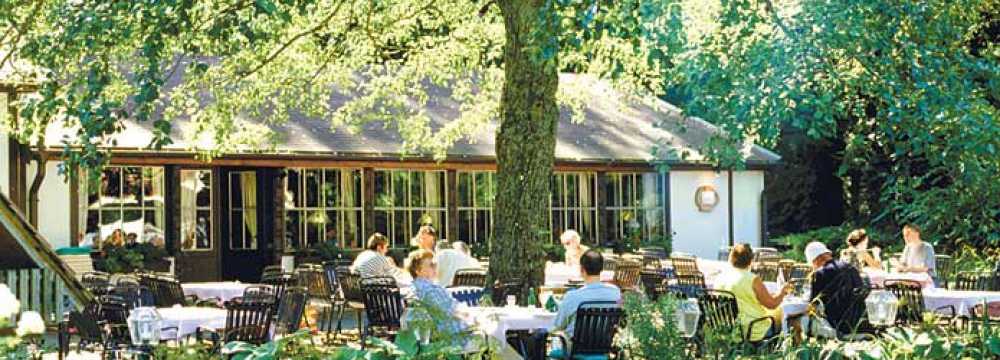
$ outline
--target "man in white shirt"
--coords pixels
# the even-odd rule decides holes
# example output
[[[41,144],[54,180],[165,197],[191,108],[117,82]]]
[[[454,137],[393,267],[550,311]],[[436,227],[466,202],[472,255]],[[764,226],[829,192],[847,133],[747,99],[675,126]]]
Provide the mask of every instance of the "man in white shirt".
[[[383,235],[379,233],[374,233],[368,240],[366,250],[358,254],[351,266],[351,271],[357,272],[362,279],[367,278],[383,276],[387,276],[395,278],[399,281],[406,277],[404,272],[395,266],[390,258],[386,256],[388,249],[388,239]]]
[[[451,286],[456,272],[462,269],[481,269],[479,261],[468,254],[458,249],[463,248],[465,244],[461,242],[455,242],[450,249],[448,248],[439,250],[435,255],[435,260],[438,264],[437,279],[439,285],[445,287]]]

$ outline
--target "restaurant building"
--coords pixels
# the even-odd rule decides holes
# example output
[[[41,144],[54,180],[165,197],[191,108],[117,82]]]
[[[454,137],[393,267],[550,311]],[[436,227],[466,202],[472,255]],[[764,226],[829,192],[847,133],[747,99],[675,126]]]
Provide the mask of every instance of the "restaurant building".
[[[339,127],[332,132],[328,121],[293,116],[285,125],[267,125],[283,139],[274,149],[227,153],[205,161],[196,157],[198,142],[185,138],[185,121],[174,123],[173,143],[159,150],[146,149],[152,138],[151,123],[126,122],[107,148],[113,155],[99,183],[69,182],[60,173],[63,139],[75,133],[61,124],[49,126],[44,147],[22,145],[6,136],[0,138],[0,180],[0,189],[24,210],[37,205],[39,232],[56,248],[122,241],[148,242],[165,247],[175,260],[175,271],[182,281],[255,280],[264,265],[277,263],[282,254],[292,254],[329,241],[343,248],[360,248],[368,235],[376,231],[388,235],[394,247],[405,247],[422,222],[436,226],[442,238],[486,245],[492,235],[492,211],[495,188],[495,122],[448,149],[445,159],[402,152],[399,131],[392,125],[372,122],[353,132]],[[702,120],[683,116],[677,107],[655,99],[637,105],[602,82],[577,75],[562,75],[561,84],[585,89],[587,98],[582,121],[575,121],[569,110],[564,110],[559,122],[549,219],[553,242],[566,228],[579,231],[588,245],[672,236],[674,250],[713,257],[719,247],[738,241],[761,245],[765,217],[764,172],[781,158],[758,145],[745,148],[746,170],[722,172],[703,161],[698,148],[719,129]],[[446,91],[433,92],[425,112],[437,126],[455,117],[459,108]],[[46,170],[34,204],[29,193],[39,168],[32,155],[42,158]],[[6,98],[0,95],[0,105],[6,107]]]

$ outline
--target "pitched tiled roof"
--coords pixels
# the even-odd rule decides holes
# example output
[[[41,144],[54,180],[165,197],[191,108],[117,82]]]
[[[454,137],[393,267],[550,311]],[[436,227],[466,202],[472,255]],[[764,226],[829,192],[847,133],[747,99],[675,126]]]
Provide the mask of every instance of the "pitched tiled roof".
[[[703,160],[699,149],[710,136],[719,130],[713,125],[700,119],[683,116],[680,110],[672,105],[657,99],[647,99],[641,103],[628,99],[605,82],[585,75],[561,74],[560,84],[584,91],[585,104],[583,121],[574,122],[569,109],[563,109],[557,131],[556,159],[560,161],[646,162],[654,159],[653,150],[658,143],[673,147],[676,155],[686,151],[690,155],[685,159],[667,158],[680,163],[696,163]],[[275,153],[325,155],[346,159],[369,156],[388,157],[400,156],[402,140],[397,130],[380,122],[367,123],[358,133],[351,133],[342,128],[331,129],[328,121],[293,115],[287,123],[270,127],[284,138]],[[447,159],[495,158],[494,141],[497,125],[494,121],[447,150]],[[451,98],[446,88],[428,92],[430,99],[424,111],[431,120],[433,126],[438,126],[458,117],[458,103]],[[123,132],[115,136],[116,149],[140,150],[146,148],[152,138],[152,122],[125,121]],[[197,144],[184,136],[185,120],[175,121],[171,137],[174,143],[163,149],[169,151],[188,151],[197,148]],[[772,164],[780,161],[780,156],[758,145],[745,148],[748,163]],[[50,147],[60,147],[63,135],[72,135],[71,131],[58,125],[52,125],[46,137]],[[339,93],[330,101],[335,107],[349,100],[349,95]]]

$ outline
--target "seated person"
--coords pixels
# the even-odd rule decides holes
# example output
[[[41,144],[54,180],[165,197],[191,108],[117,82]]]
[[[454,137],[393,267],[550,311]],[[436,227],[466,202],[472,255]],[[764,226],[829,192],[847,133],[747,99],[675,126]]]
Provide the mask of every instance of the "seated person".
[[[856,263],[862,267],[880,269],[882,265],[879,259],[880,251],[878,247],[868,249],[869,239],[865,229],[858,229],[851,232],[846,239],[848,246],[848,253],[852,254],[851,259],[841,259],[852,263]]]
[[[463,331],[464,326],[457,316],[461,316],[459,309],[459,302],[452,297],[443,287],[434,283],[437,278],[437,265],[434,260],[434,253],[423,249],[419,249],[410,253],[406,261],[406,269],[414,279],[412,285],[414,296],[425,305],[433,308],[432,310],[451,317],[448,321],[437,323],[437,330],[445,334],[456,334]]]
[[[581,245],[581,236],[574,230],[567,230],[561,234],[560,239],[565,251],[564,256],[564,261],[567,266],[576,267],[580,265],[580,259],[583,253],[589,250],[588,246]]]
[[[849,334],[855,332],[865,308],[864,299],[854,295],[857,291],[866,287],[857,269],[846,262],[834,259],[832,253],[822,242],[811,242],[806,247],[805,252],[806,260],[811,263],[814,270],[811,280],[811,293],[809,298],[811,303],[817,300],[822,303],[827,321],[841,334]]]
[[[396,267],[391,259],[386,256],[388,249],[388,238],[379,233],[375,233],[368,239],[366,250],[359,253],[350,267],[350,270],[356,272],[362,279],[376,277],[386,276],[395,278],[399,281],[406,277],[400,269]]]
[[[736,298],[739,310],[738,319],[744,331],[750,331],[749,340],[758,341],[776,334],[776,329],[780,329],[783,315],[780,306],[786,295],[794,289],[793,283],[786,283],[777,295],[770,294],[760,278],[749,270],[755,256],[749,244],[737,244],[730,250],[729,261],[734,269],[720,274],[715,281],[715,288],[733,293]],[[753,329],[749,328],[753,321],[765,317],[773,317],[773,325],[765,321],[761,321],[754,324]]]
[[[559,305],[559,309],[554,322],[554,331],[564,330],[568,341],[573,337],[576,313],[581,303],[595,301],[611,301],[621,304],[622,298],[620,289],[614,285],[601,282],[600,274],[603,270],[604,259],[600,252],[592,250],[586,250],[579,259],[581,272],[585,284],[581,288],[568,291]]]
[[[478,260],[463,252],[454,248],[439,249],[435,254],[435,260],[438,265],[438,272],[437,283],[444,287],[451,286],[456,272],[462,269],[480,269],[481,265]],[[463,242],[456,242],[453,246],[460,244],[464,246]]]
[[[932,277],[936,277],[936,264],[935,253],[932,245],[922,240],[920,230],[916,225],[908,224],[903,227],[903,234],[905,246],[903,253],[897,268],[901,272],[926,272]]]

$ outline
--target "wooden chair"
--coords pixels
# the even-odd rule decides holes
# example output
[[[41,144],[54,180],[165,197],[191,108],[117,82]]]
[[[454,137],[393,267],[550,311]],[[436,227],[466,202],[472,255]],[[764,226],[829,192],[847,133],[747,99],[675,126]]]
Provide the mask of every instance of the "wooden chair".
[[[306,305],[308,301],[308,291],[303,287],[293,286],[285,289],[283,296],[280,300],[277,309],[277,314],[274,326],[275,335],[282,335],[294,333],[299,329],[300,323],[304,314]]]
[[[271,303],[273,304],[277,302],[279,298],[275,295],[274,291],[270,286],[264,285],[256,285],[245,288],[240,301],[247,302],[254,302]]]
[[[696,258],[688,256],[682,256],[674,255],[676,256],[671,256],[670,261],[676,275],[685,274],[700,273],[697,266],[697,262]]]
[[[700,273],[694,273],[676,274],[676,286],[683,289],[686,289],[685,292],[691,294],[696,294],[706,289],[706,286],[704,276]]]
[[[890,280],[885,282],[885,289],[891,292],[896,296],[900,303],[898,309],[897,324],[904,325],[913,325],[923,323],[923,316],[926,311],[924,300],[922,294],[922,284],[918,282],[909,280]],[[955,319],[956,315],[956,311],[955,307],[951,305],[935,308],[933,312],[949,322]],[[950,312],[942,315],[941,310],[948,310]]]
[[[963,271],[956,274],[953,284],[953,290],[976,291],[990,291],[991,284],[993,281],[993,275],[990,273],[970,271]]]
[[[106,294],[111,285],[111,281],[110,274],[97,271],[84,273],[81,277],[81,282],[85,289],[86,289],[96,296]]]
[[[640,274],[642,271],[642,267],[641,263],[632,261],[627,261],[620,264],[614,274],[613,281],[611,281],[623,291],[632,290],[638,290],[640,283]]]
[[[806,264],[796,264],[791,267],[790,272],[786,273],[787,280],[796,279],[807,279],[809,275],[813,270],[811,266]]]
[[[754,263],[772,263],[776,264],[782,259],[780,253],[776,249],[770,248],[758,248],[754,250]]]
[[[464,286],[471,286],[485,288],[487,279],[487,271],[482,269],[460,269],[455,272],[451,287]]]
[[[505,305],[507,295],[514,295],[518,300],[518,304],[522,304],[522,295],[524,287],[524,282],[519,279],[512,279],[505,282],[500,282],[496,283],[492,292],[492,297],[491,299],[495,305]]]
[[[779,267],[777,262],[767,261],[761,262],[754,262],[751,267],[751,272],[752,272],[761,278],[762,281],[767,282],[772,282],[776,281],[778,277]]]
[[[273,317],[275,303],[257,303],[230,301],[225,303],[227,314],[225,326],[220,333],[217,329],[211,329],[197,328],[195,335],[198,341],[210,340],[213,346],[213,353],[218,352],[221,344],[238,341],[259,345],[267,341]]]
[[[616,271],[618,266],[622,259],[619,256],[611,254],[604,254],[603,257],[604,263],[603,270],[610,271]]]
[[[664,287],[667,280],[666,275],[662,270],[658,270],[644,269],[640,274],[640,279],[643,286],[643,289],[647,297],[651,300],[656,301],[663,293]]]
[[[361,341],[361,346],[365,348],[366,338],[375,334],[381,335],[391,341],[399,330],[401,326],[401,320],[404,309],[404,303],[400,291],[393,278],[377,278],[362,279],[360,286],[367,320],[362,328]]]
[[[273,290],[275,297],[279,299],[283,297],[284,289],[290,286],[295,286],[297,282],[297,279],[294,274],[280,271],[280,267],[278,271],[270,271],[272,272],[265,271],[261,279],[261,284],[270,286]]]
[[[619,328],[620,323],[625,320],[625,311],[615,302],[594,301],[581,303],[576,312],[574,331],[571,335],[573,347],[567,351],[568,345],[565,337],[561,334],[555,335],[562,344],[563,351],[562,358],[567,360],[585,358],[589,356],[607,356],[617,351],[613,344],[613,340]]]

